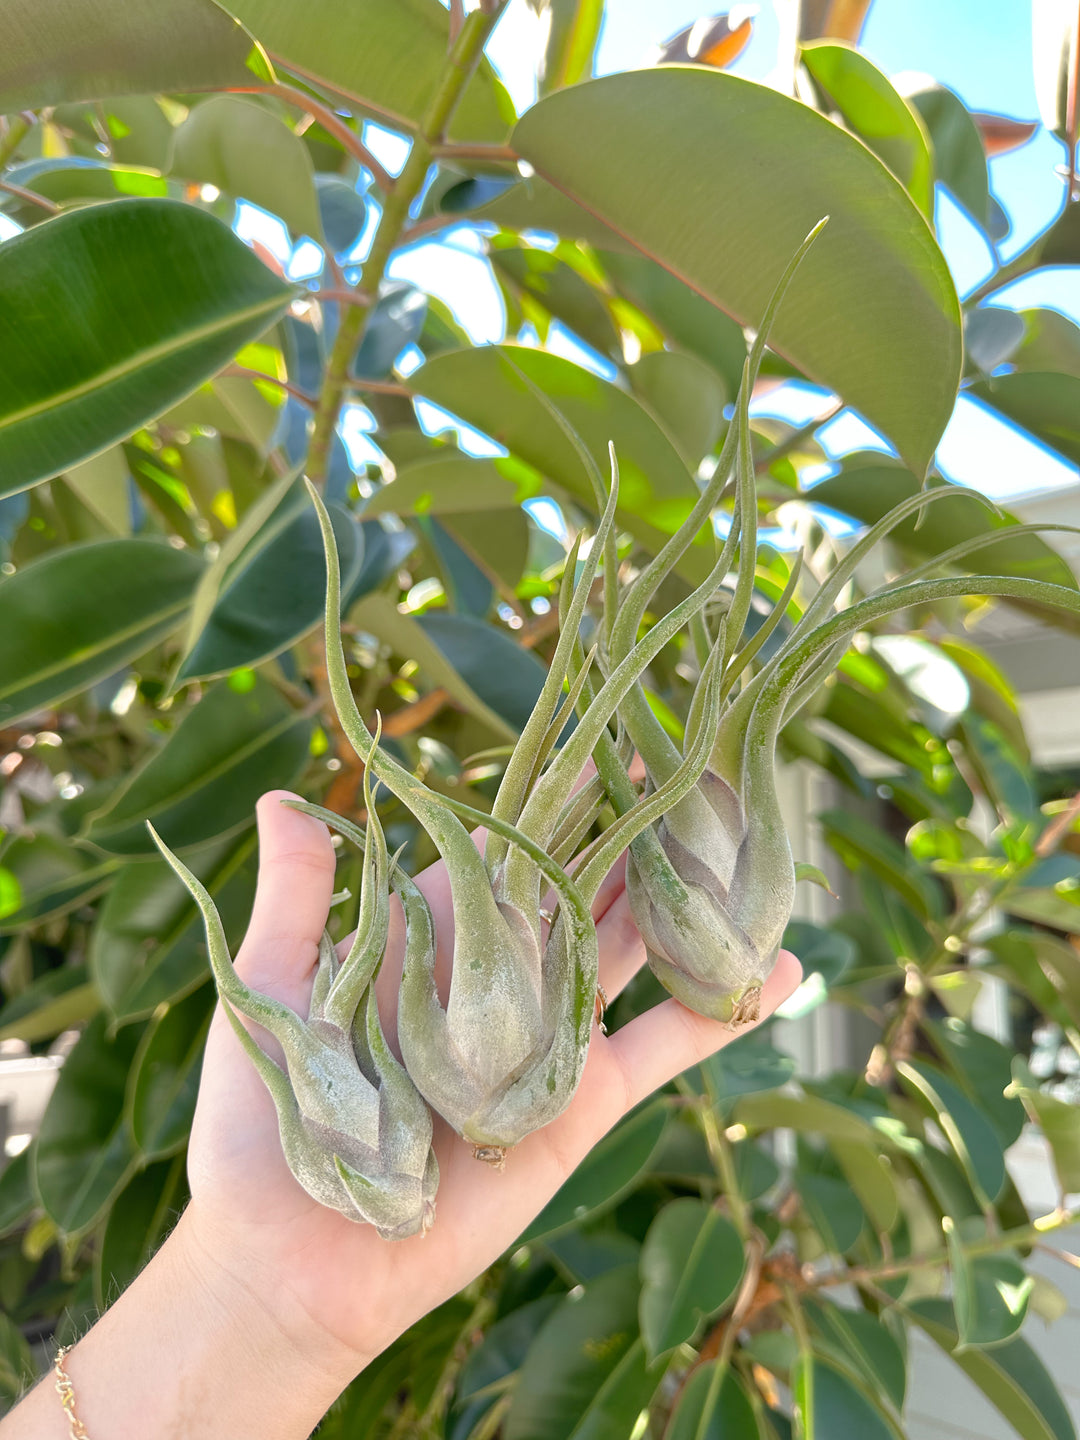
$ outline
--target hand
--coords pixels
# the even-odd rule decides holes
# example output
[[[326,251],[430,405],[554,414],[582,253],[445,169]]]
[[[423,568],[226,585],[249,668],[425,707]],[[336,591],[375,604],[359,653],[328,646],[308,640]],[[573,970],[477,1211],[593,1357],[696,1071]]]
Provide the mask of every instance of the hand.
[[[182,1225],[205,1257],[275,1310],[282,1324],[339,1353],[342,1372],[357,1371],[417,1319],[466,1285],[506,1249],[609,1128],[657,1087],[736,1038],[723,1024],[701,1018],[670,998],[610,1037],[595,1030],[582,1082],[573,1103],[557,1121],[530,1136],[508,1156],[504,1170],[496,1171],[473,1158],[472,1149],[436,1117],[436,1145],[441,1171],[435,1223],[428,1235],[394,1243],[312,1201],[293,1178],[282,1155],[274,1105],[219,1007],[210,1032],[189,1155],[192,1203]],[[260,862],[257,894],[249,928],[235,968],[249,985],[306,1013],[317,954],[334,887],[335,853],[325,825],[280,804],[286,793],[273,791],[259,803]],[[600,948],[600,982],[612,1000],[645,962],[644,948],[632,919],[620,865],[607,879],[595,906]],[[439,862],[417,878],[436,919],[440,966],[447,975],[452,958],[453,920],[446,869]],[[404,926],[396,900],[390,940],[377,986],[387,1036],[393,1038]],[[784,951],[765,987],[761,1014],[766,1017],[793,991],[802,974],[795,958]]]

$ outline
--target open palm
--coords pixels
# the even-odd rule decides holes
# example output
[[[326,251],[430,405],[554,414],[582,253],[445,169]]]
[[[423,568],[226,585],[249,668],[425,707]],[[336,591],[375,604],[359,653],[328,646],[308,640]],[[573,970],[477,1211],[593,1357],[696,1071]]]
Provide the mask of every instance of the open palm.
[[[209,1037],[189,1157],[192,1210],[200,1244],[243,1283],[256,1287],[284,1312],[290,1308],[357,1355],[357,1369],[418,1318],[462,1288],[509,1245],[610,1127],[651,1091],[735,1038],[731,1031],[668,1000],[608,1037],[595,1031],[584,1076],[574,1101],[557,1121],[528,1137],[508,1158],[503,1171],[475,1161],[471,1148],[436,1117],[435,1141],[441,1172],[435,1225],[429,1234],[394,1243],[314,1202],[293,1178],[281,1152],[275,1107],[219,1007]],[[256,902],[235,967],[248,984],[306,1014],[321,936],[333,893],[335,854],[325,825],[282,805],[286,792],[271,792],[259,803],[260,863]],[[629,910],[620,865],[607,879],[595,906],[600,946],[600,982],[613,999],[641,967],[646,955]],[[453,921],[447,875],[440,861],[417,878],[436,920],[440,967],[446,974],[452,961]],[[388,948],[379,979],[380,1009],[388,1036],[393,1038],[405,925],[395,900]],[[795,958],[784,951],[765,988],[761,1014],[768,1016],[794,989],[802,973]]]

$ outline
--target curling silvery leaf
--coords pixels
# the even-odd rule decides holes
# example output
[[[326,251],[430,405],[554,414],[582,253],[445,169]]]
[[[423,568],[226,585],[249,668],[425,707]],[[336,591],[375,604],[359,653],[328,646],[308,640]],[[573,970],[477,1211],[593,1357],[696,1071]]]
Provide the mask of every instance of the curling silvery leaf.
[[[369,842],[365,851],[358,929],[348,955],[339,963],[332,941],[324,932],[307,1019],[287,1006],[249,988],[235,973],[215,905],[202,884],[154,833],[160,851],[193,895],[204,918],[212,971],[225,1012],[275,1102],[284,1155],[295,1178],[315,1200],[355,1221],[373,1224],[384,1239],[401,1239],[428,1229],[433,1220],[439,1169],[431,1147],[432,1121],[425,1102],[386,1043],[380,1024],[373,983],[385,950],[389,922],[388,864],[384,839],[365,776]],[[284,1060],[283,1066],[266,1054],[246,1029],[241,1016],[258,1024],[278,1041]]]

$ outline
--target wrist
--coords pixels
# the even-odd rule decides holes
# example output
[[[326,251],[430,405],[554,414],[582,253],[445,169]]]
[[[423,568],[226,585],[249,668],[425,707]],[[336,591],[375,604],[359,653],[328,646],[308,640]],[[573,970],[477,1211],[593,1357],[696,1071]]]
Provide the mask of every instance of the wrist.
[[[286,1374],[289,1385],[307,1386],[311,1393],[328,1393],[327,1406],[375,1356],[358,1351],[331,1333],[290,1289],[277,1267],[262,1262],[256,1251],[200,1212],[196,1202],[191,1202],[160,1254],[180,1281],[192,1291],[193,1302],[205,1313],[209,1333],[221,1334],[223,1326],[236,1336],[238,1352],[250,1351],[249,1362],[257,1369],[254,1378],[278,1381]]]

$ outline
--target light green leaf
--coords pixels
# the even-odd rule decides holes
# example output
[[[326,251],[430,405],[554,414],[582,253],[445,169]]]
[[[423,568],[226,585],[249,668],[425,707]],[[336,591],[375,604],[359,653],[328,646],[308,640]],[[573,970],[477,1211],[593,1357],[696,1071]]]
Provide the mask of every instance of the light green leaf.
[[[548,96],[527,112],[514,131],[514,147],[544,178],[745,324],[759,323],[772,286],[801,242],[825,214],[831,218],[794,280],[772,330],[772,344],[810,377],[836,391],[890,437],[917,473],[923,475],[953,407],[961,366],[960,312],[952,279],[923,216],[888,171],[862,144],[808,107],[764,86],[699,67],[666,66],[597,79]],[[699,142],[723,134],[703,168]]]
[[[448,514],[516,508],[522,501],[539,493],[543,477],[503,459],[475,459],[455,451],[408,465],[399,470],[395,479],[374,494],[364,508],[364,519],[380,514]]]
[[[165,8],[154,0],[104,0],[90,10],[78,0],[8,0],[4,9],[4,45],[0,57],[0,113],[123,95],[253,86],[274,79],[265,56],[238,22],[211,0],[171,0]]]
[[[16,878],[21,894],[20,907],[9,912],[0,923],[0,933],[11,933],[63,914],[91,899],[108,885],[116,866],[115,861],[101,858],[43,829],[14,835],[3,849],[3,866]]]
[[[1009,531],[1018,524],[1013,518],[994,514],[987,506],[964,496],[961,487],[956,487],[957,497],[937,501],[923,512],[922,524],[917,526],[917,516],[899,523],[889,534],[890,543],[921,559],[932,557],[973,538],[1000,532],[1001,538],[975,552],[980,571],[1041,579],[1075,589],[1077,582],[1066,562],[1040,537],[1029,535],[1010,537]],[[897,462],[880,455],[861,453],[846,457],[841,472],[812,488],[813,501],[843,512],[867,524],[875,524],[890,510],[919,491],[917,478]],[[949,485],[935,478],[930,486]]]
[[[662,350],[649,352],[627,370],[632,389],[657,417],[676,444],[684,460],[694,471],[704,456],[712,451],[724,428],[724,409],[728,396],[721,377],[693,354],[677,351]]]
[[[108,1018],[103,1011],[89,1023],[62,1066],[33,1147],[31,1163],[35,1183],[44,1207],[63,1232],[70,1234],[84,1230],[101,1215],[135,1168],[136,1156],[122,1119],[126,1080],[140,1036],[139,1027],[127,1027],[111,1038],[108,1033]]]
[[[87,507],[117,536],[129,536],[131,532],[131,481],[123,450],[118,446],[105,451],[80,465],[71,468],[64,474],[64,481]]]
[[[976,1349],[960,1350],[955,1316],[950,1301],[939,1299],[924,1299],[905,1307],[905,1313],[949,1355],[979,1388],[1023,1440],[1076,1440],[1075,1428],[1052,1378],[1027,1342],[1018,1336],[988,1350]]]
[[[47,971],[0,1010],[0,1040],[19,1039],[30,1045],[53,1039],[62,1032],[80,1026],[100,1009],[101,998],[94,984],[87,982],[85,965],[70,965]]]
[[[1080,379],[1075,375],[1034,371],[1029,369],[995,377],[972,386],[972,393],[985,401],[1074,463],[1080,463]]]
[[[147,539],[117,539],[68,547],[47,554],[0,581],[0,721],[7,725],[36,710],[52,706],[121,668],[177,628],[203,567],[193,553]]]
[[[279,279],[222,223],[194,206],[148,198],[85,207],[60,216],[4,243],[0,256],[0,494],[22,490],[104,450],[185,397],[285,313],[296,291]]]
[[[155,848],[145,825],[149,819],[171,848],[191,846],[250,824],[255,801],[267,790],[292,783],[306,761],[312,721],[292,708],[261,675],[252,689],[241,693],[224,680],[217,682],[184,716],[163,747],[136,771],[105,808],[90,818],[86,836],[99,847],[117,855],[151,855]]]
[[[852,46],[828,41],[820,41],[802,46],[802,61],[815,81],[833,103],[849,128],[862,138],[906,188],[922,212],[932,220],[934,210],[933,171],[928,136],[919,116],[901,97],[883,73],[869,59]]]
[[[295,234],[321,239],[322,229],[312,162],[305,144],[276,113],[261,104],[235,95],[216,95],[197,103],[175,133],[170,173],[200,184],[210,184],[234,198],[247,200],[280,217]]]
[[[923,1061],[913,1060],[898,1064],[897,1071],[911,1094],[920,1099],[936,1120],[960,1161],[977,1197],[992,1202],[1000,1195],[1006,1178],[1002,1144],[988,1118],[943,1072]]]
[[[1021,312],[1025,327],[1025,337],[1012,359],[1019,370],[1039,372],[1061,372],[1080,378],[1080,326],[1055,310],[1045,309],[1030,309]]]
[[[1013,1080],[1009,1091],[1020,1099],[1032,1120],[1040,1126],[1052,1155],[1055,1169],[1063,1193],[1080,1193],[1080,1109],[1040,1090],[1025,1061],[1017,1056],[1013,1063]]]
[[[681,1198],[666,1204],[654,1218],[644,1241],[641,1258],[642,1291],[638,1312],[647,1354],[651,1360],[692,1339],[704,1319],[720,1310],[735,1294],[745,1265],[744,1247],[734,1226],[714,1207],[696,1198]]]
[[[1024,1321],[1034,1281],[1014,1258],[1004,1255],[969,1257],[964,1249],[957,1227],[951,1217],[945,1216],[942,1222],[946,1234],[953,1287],[953,1301],[959,1341],[957,1349],[996,1344],[1015,1335]]]
[[[908,104],[919,114],[931,140],[934,169],[937,180],[947,187],[978,223],[985,227],[989,219],[990,199],[987,161],[980,134],[971,114],[957,95],[944,85],[931,84],[907,94]]]
[[[344,8],[333,0],[310,0],[299,6],[291,0],[230,0],[230,9],[279,63],[318,84],[326,85],[359,108],[395,128],[415,131],[443,72],[448,48],[449,22],[447,11],[433,0],[359,0]],[[503,143],[514,118],[512,102],[486,59],[467,87],[449,128],[449,139]]]
[[[686,517],[699,493],[676,447],[653,416],[630,395],[563,357],[521,346],[479,348],[439,355],[409,377],[413,389],[501,442],[555,486],[592,511],[596,503],[591,482],[579,456],[554,418],[502,357],[503,353],[557,406],[584,441],[602,475],[609,474],[608,443],[615,445],[620,469],[619,521],[644,547],[655,552]],[[713,564],[710,545],[692,545],[680,568],[687,578],[699,583]]]

